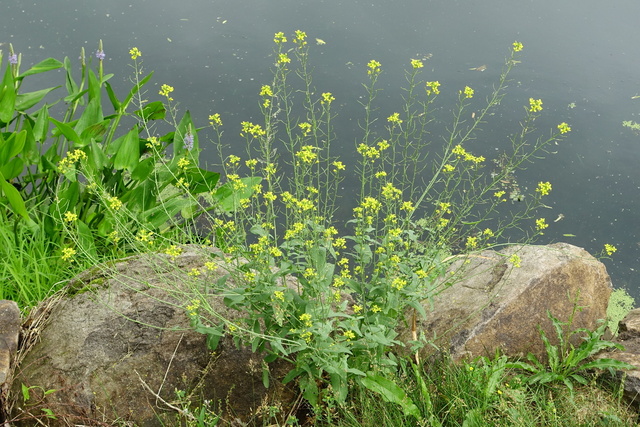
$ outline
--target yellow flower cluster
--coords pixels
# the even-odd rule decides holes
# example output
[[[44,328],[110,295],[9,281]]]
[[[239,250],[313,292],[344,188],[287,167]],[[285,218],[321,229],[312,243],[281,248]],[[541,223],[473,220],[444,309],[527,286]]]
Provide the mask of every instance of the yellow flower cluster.
[[[370,75],[375,74],[379,74],[381,71],[381,63],[375,60],[371,60],[367,65],[368,69],[368,74]]]
[[[465,86],[465,88],[463,92],[461,90],[461,93],[464,93],[465,97],[468,98],[472,98],[474,94],[474,90],[468,86]]]
[[[549,194],[552,190],[552,186],[550,182],[539,182],[535,191],[541,195],[541,196],[545,196]]]
[[[514,267],[519,268],[521,267],[521,258],[515,253],[510,256],[509,261]]]
[[[399,114],[398,112],[394,113],[390,116],[387,118],[388,122],[395,124],[402,124],[403,120],[400,119]]]
[[[134,60],[135,60],[142,55],[140,50],[136,47],[134,47],[130,49],[129,54],[131,55],[131,59]]]
[[[306,39],[307,35],[306,32],[300,30],[296,30],[295,33],[294,43],[298,44],[301,46],[303,46],[307,44]]]
[[[322,97],[321,104],[331,104],[335,99],[335,97],[329,92],[325,92],[327,93],[322,93]]]
[[[285,203],[286,208],[295,209],[300,213],[312,210],[315,206],[312,201],[308,200],[307,198],[299,199],[294,196],[286,191],[281,194],[282,201]]]
[[[166,97],[168,101],[173,101],[173,98],[169,96],[174,90],[174,88],[173,87],[166,84],[163,84],[160,89],[159,94]]]
[[[276,32],[274,36],[274,41],[276,44],[280,44],[288,42],[283,32]]]
[[[382,195],[385,199],[392,200],[399,200],[402,195],[402,191],[394,186],[393,184],[389,182],[382,187],[381,191]]]
[[[424,67],[424,65],[422,61],[417,59],[412,59],[411,61],[411,65],[413,69],[419,69]]]
[[[337,173],[338,171],[345,170],[346,168],[342,161],[334,161],[333,164],[334,167],[333,172]]]
[[[518,52],[522,51],[523,47],[523,44],[517,41],[516,40],[513,44],[513,50],[514,52]]]
[[[468,238],[467,236],[466,247],[468,249],[476,249],[478,245],[478,238],[475,236],[469,236]]]
[[[179,159],[177,164],[180,169],[185,170],[186,170],[189,165],[190,165],[190,161],[187,159],[183,157]]]
[[[278,59],[277,64],[286,64],[291,62],[291,60],[287,54],[285,53],[281,53],[278,55]]]
[[[567,123],[563,122],[557,126],[557,127],[562,135],[571,131],[571,128]]]
[[[193,299],[190,304],[186,306],[187,314],[191,317],[197,316],[198,311],[201,305],[201,301],[198,299]]]
[[[455,145],[457,146],[453,148],[452,153],[456,155],[459,159],[462,158],[466,161],[473,162],[471,163],[477,164],[481,163],[485,161],[485,158],[482,156],[475,156],[469,153],[460,145]]]
[[[66,157],[61,160],[58,164],[58,167],[61,173],[66,173],[72,169],[76,163],[82,160],[86,160],[87,156],[85,152],[79,149],[75,149],[74,151],[68,153]]]
[[[123,205],[123,204],[116,196],[112,196],[107,199],[109,205],[112,210],[118,211]]]
[[[538,218],[540,219],[536,219],[536,229],[540,231],[545,229],[548,228],[549,224],[547,224],[545,218]]]
[[[543,100],[539,99],[529,98],[530,106],[529,111],[533,113],[533,112],[537,112],[542,111],[542,101]]]
[[[614,245],[608,244],[604,244],[605,252],[606,252],[608,256],[610,256],[617,251],[617,249]]]
[[[182,252],[182,248],[179,247],[175,245],[171,245],[170,247],[165,250],[165,254],[169,255],[170,256],[174,259],[179,256]]]
[[[72,212],[68,211],[64,214],[64,218],[65,222],[73,222],[77,220],[78,218],[77,214],[76,214]]]
[[[439,87],[442,85],[437,81],[429,81],[431,82],[426,82],[426,85],[428,89],[426,89],[427,93],[428,96],[432,93],[436,95],[440,93]]]
[[[222,122],[221,117],[219,113],[215,113],[217,114],[209,115],[209,121],[210,125],[215,127],[220,126],[222,126]]]
[[[75,249],[70,247],[68,247],[62,249],[62,254],[61,259],[65,261],[74,262],[73,256],[77,253]]]
[[[265,135],[266,133],[259,124],[251,124],[253,123],[247,121],[243,121],[241,124],[242,128],[242,131],[240,135],[244,137],[245,135],[243,134],[247,133],[254,137]]]
[[[307,122],[303,122],[298,125],[299,127],[302,131],[304,135],[304,136],[308,136],[312,128],[312,126],[311,124]]]

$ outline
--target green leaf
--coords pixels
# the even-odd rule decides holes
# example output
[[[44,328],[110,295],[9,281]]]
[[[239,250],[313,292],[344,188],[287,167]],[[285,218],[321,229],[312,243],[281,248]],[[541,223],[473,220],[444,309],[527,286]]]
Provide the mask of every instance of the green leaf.
[[[135,111],[135,114],[141,117],[146,121],[155,120],[161,120],[165,118],[166,114],[166,109],[162,101],[156,101],[145,105],[142,111],[138,110]]]
[[[246,177],[239,180],[244,184],[244,188],[240,190],[235,190],[233,187],[233,183],[228,182],[218,188],[213,196],[216,201],[217,201],[220,208],[228,212],[232,212],[240,207],[240,200],[249,198],[254,192],[254,187],[261,182],[261,177]]]
[[[153,157],[149,157],[141,161],[140,161],[131,174],[131,179],[138,181],[143,181],[147,179],[150,174],[153,170],[155,165],[155,160]]]
[[[381,395],[386,402],[398,404],[406,415],[411,415],[418,419],[422,417],[419,409],[408,396],[405,391],[392,381],[379,375],[368,373],[366,378],[361,379],[362,384],[368,389]]]
[[[23,130],[19,132],[13,132],[4,142],[0,142],[0,165],[7,163],[11,158],[21,153],[24,147],[26,139],[27,134],[26,130]]]
[[[11,67],[7,67],[0,88],[0,122],[5,123],[9,123],[13,116],[15,109],[16,96],[15,85],[12,73],[11,72]]]
[[[79,136],[72,127],[65,123],[50,117],[49,120],[54,123],[56,127],[65,137],[69,141],[74,143],[78,147],[83,147],[88,144],[83,144]]]
[[[140,147],[138,133],[138,128],[134,127],[125,137],[121,144],[120,144],[114,160],[114,168],[118,170],[126,169],[131,172],[138,164],[140,156]]]
[[[23,397],[23,399],[25,403],[29,401],[30,400],[30,396],[29,387],[28,388],[25,384],[21,384],[21,389]]]
[[[43,142],[47,139],[49,126],[49,116],[48,112],[49,106],[45,103],[37,112],[37,118],[33,130],[35,140],[39,142]]]
[[[37,104],[50,92],[60,87],[60,86],[50,88],[24,94],[20,94],[16,96],[15,110],[20,111],[25,111],[30,108]]]
[[[117,98],[110,84],[105,82],[105,88],[108,95],[110,101],[115,111],[119,111],[121,106],[120,102]]]
[[[16,188],[5,180],[4,176],[0,172],[0,188],[7,198],[12,209],[15,213],[21,216],[28,221],[30,220],[24,201]]]
[[[75,125],[74,129],[78,134],[82,134],[84,130],[91,126],[102,122],[103,120],[102,108],[100,104],[100,99],[91,99],[85,108],[80,118]]]
[[[60,68],[64,66],[63,63],[53,58],[49,58],[35,65],[20,75],[15,79],[20,80],[24,79],[24,77]]]
[[[186,179],[189,184],[190,193],[197,195],[198,194],[212,192],[219,180],[220,174],[218,173],[199,168],[193,168],[186,171]]]

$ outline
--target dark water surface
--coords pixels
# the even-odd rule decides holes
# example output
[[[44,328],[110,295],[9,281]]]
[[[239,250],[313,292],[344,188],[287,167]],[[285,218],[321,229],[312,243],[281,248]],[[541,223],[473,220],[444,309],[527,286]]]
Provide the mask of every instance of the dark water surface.
[[[636,298],[640,297],[640,237],[638,231],[640,204],[640,137],[621,125],[623,120],[640,121],[640,99],[632,100],[640,91],[640,3],[636,0],[519,0],[462,1],[458,0],[314,0],[134,0],[45,0],[35,1],[3,0],[0,39],[5,55],[10,42],[22,56],[22,70],[48,57],[78,59],[80,48],[95,52],[99,38],[104,41],[106,71],[117,74],[112,82],[120,95],[130,88],[129,48],[136,46],[142,51],[146,71],[156,70],[148,96],[153,97],[163,82],[175,86],[174,98],[191,111],[197,126],[206,126],[208,114],[221,113],[225,122],[227,144],[240,144],[239,121],[259,121],[258,92],[271,78],[273,34],[280,30],[289,35],[298,28],[307,32],[312,43],[318,37],[327,44],[311,46],[311,60],[318,92],[331,91],[336,97],[340,115],[336,123],[339,148],[352,153],[360,110],[357,100],[365,94],[361,85],[366,77],[365,64],[373,58],[383,63],[380,117],[386,117],[398,109],[404,73],[410,59],[430,55],[423,78],[442,82],[444,112],[450,108],[458,90],[469,84],[480,99],[488,94],[515,39],[525,45],[507,97],[477,139],[472,150],[487,153],[505,144],[510,133],[516,132],[529,97],[542,98],[545,109],[537,123],[538,129],[549,129],[566,120],[573,130],[554,156],[536,164],[519,177],[521,185],[531,188],[539,181],[551,181],[554,189],[547,202],[553,209],[542,213],[551,224],[542,242],[565,240],[597,254],[607,242],[619,247],[612,261],[605,261],[616,287],[626,287]],[[216,151],[209,146],[203,155],[212,162]],[[486,64],[485,72],[468,70]],[[551,222],[561,213],[565,220]]]

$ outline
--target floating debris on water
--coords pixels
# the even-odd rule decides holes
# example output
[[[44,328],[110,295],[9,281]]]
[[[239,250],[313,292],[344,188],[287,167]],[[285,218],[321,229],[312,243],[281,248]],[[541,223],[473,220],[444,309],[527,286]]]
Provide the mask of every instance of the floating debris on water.
[[[325,45],[326,43],[325,41],[319,38],[314,39],[316,40],[316,44],[319,45]]]
[[[472,71],[477,71],[482,72],[486,70],[487,68],[487,66],[486,65],[483,65],[476,67],[468,69]]]

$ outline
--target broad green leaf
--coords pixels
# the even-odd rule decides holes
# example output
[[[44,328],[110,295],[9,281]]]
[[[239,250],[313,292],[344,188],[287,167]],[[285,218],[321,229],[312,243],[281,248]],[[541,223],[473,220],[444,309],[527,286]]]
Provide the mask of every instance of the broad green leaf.
[[[50,117],[49,119],[56,127],[65,137],[69,141],[74,143],[78,147],[84,147],[87,143],[82,143],[81,139],[74,129],[66,123],[62,122]]]
[[[101,123],[103,120],[102,108],[100,104],[100,99],[91,99],[85,108],[80,118],[77,122],[74,128],[77,134],[81,134],[87,128],[98,123]]]
[[[92,166],[96,171],[100,171],[103,168],[108,165],[108,159],[104,152],[103,153],[102,147],[98,145],[95,141],[91,141],[89,149],[87,152],[88,160],[88,164]]]
[[[100,83],[93,70],[89,69],[88,72],[88,97],[90,102],[96,100],[100,103],[101,97],[101,87]]]
[[[13,76],[11,72],[11,67],[7,67],[0,88],[0,122],[5,123],[9,123],[13,116],[15,110],[16,94]]]
[[[68,57],[65,57],[63,66],[64,66],[66,73],[65,85],[68,93],[70,97],[75,97],[79,91],[78,87],[73,78],[72,71],[72,66],[71,62]]]
[[[93,234],[89,226],[82,221],[78,219],[76,222],[78,234],[78,246],[86,253],[95,259],[97,255]]]
[[[194,168],[192,169],[188,169],[186,179],[189,184],[189,189],[192,194],[198,194],[213,191],[221,175],[218,173],[199,168]]]
[[[138,132],[138,128],[134,127],[125,137],[121,144],[120,144],[114,160],[114,168],[118,170],[125,169],[131,171],[138,165],[140,156],[140,148]]]
[[[2,165],[9,161],[13,157],[21,153],[24,147],[26,139],[27,134],[26,130],[21,130],[23,131],[11,133],[10,137],[5,140],[6,141],[0,143],[0,165]]]
[[[60,87],[60,86],[50,88],[24,94],[20,94],[16,96],[15,106],[15,110],[23,112],[37,104],[49,93],[54,90]]]
[[[43,142],[47,139],[49,126],[49,115],[48,111],[49,107],[46,103],[36,112],[37,118],[33,130],[35,140],[39,142]]]
[[[117,98],[114,91],[109,83],[105,82],[105,88],[107,92],[110,101],[115,111],[119,111],[121,104],[119,100]]]
[[[146,180],[149,175],[153,170],[155,165],[156,160],[152,157],[149,157],[141,161],[140,161],[131,174],[131,179],[138,181],[142,181]]]
[[[386,378],[376,374],[368,373],[366,377],[361,379],[362,384],[368,389],[381,395],[384,401],[400,405],[405,415],[411,415],[419,419],[421,414],[419,409],[408,396],[405,391],[392,381]]]
[[[4,176],[0,172],[0,188],[4,194],[7,198],[12,209],[15,213],[23,217],[25,220],[29,220],[29,216],[23,199],[17,189],[11,184],[5,180]]]
[[[35,65],[23,73],[16,77],[17,80],[21,80],[25,77],[31,75],[45,72],[63,67],[64,65],[63,63],[53,58],[49,58]]]
[[[14,179],[19,176],[22,172],[24,168],[24,161],[19,157],[15,157],[11,159],[11,160],[0,166],[0,171],[4,177],[8,180]]]
[[[191,118],[189,110],[187,110],[181,120],[176,129],[174,140],[174,158],[181,154],[185,151],[184,140],[188,133],[190,132],[193,138],[193,145],[191,149],[192,153],[198,153],[199,148],[198,137],[196,130]]]
[[[155,120],[161,120],[165,118],[166,114],[166,109],[163,103],[159,101],[155,101],[145,105],[141,111],[136,109],[135,114],[141,117],[146,121]]]

